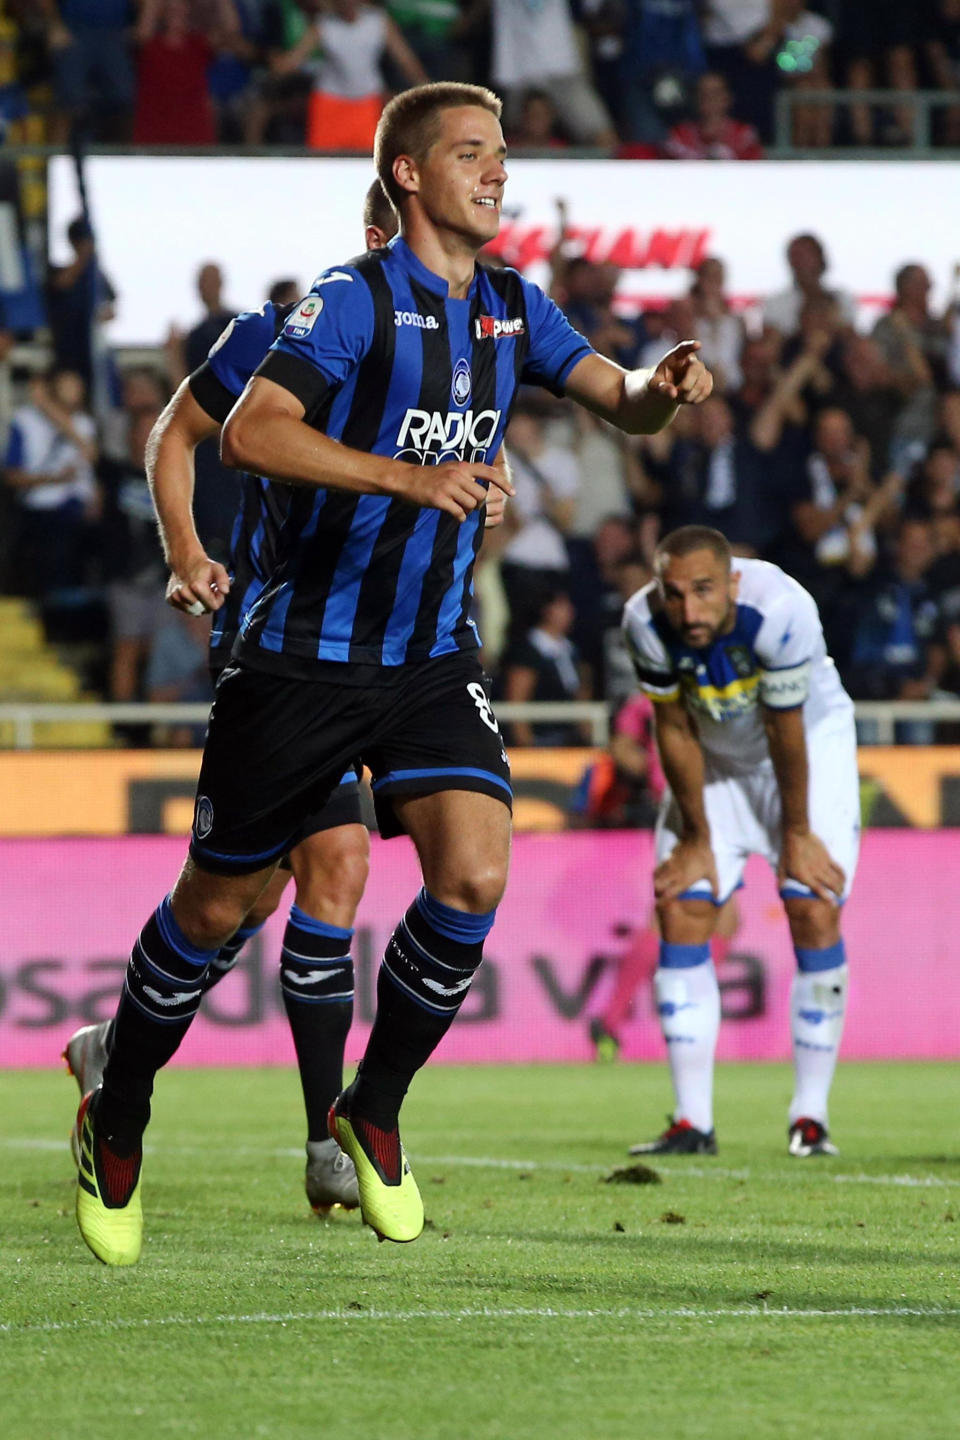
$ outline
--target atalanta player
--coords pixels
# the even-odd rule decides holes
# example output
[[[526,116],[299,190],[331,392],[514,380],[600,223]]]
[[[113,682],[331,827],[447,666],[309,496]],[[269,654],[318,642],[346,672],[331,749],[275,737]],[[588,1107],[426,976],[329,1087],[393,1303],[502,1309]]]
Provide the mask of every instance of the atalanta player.
[[[214,702],[198,788],[190,855],[173,890],[146,924],[132,955],[102,1085],[83,1115],[79,1224],[88,1245],[108,1263],[133,1263],[141,1244],[140,1168],[154,1075],[174,1052],[195,1011],[205,967],[247,916],[308,813],[324,801],[357,754],[370,767],[381,834],[409,834],[419,855],[424,885],[393,932],[378,978],[376,1019],[356,1079],[331,1107],[330,1130],[356,1166],[362,1216],[384,1239],[413,1241],[423,1228],[423,1203],[400,1142],[398,1116],[410,1082],[445,1034],[470,988],[506,882],[510,839],[510,768],[486,688],[470,611],[473,567],[488,485],[512,489],[495,462],[519,384],[532,383],[566,394],[627,432],[660,430],[683,404],[705,400],[713,385],[692,341],[676,346],[655,368],[629,372],[596,354],[540,289],[515,272],[478,265],[477,253],[497,234],[506,175],[499,98],[481,87],[442,83],[410,89],[389,102],[377,130],[376,172],[400,218],[400,235],[390,245],[324,273],[295,311],[223,426],[222,451],[228,463],[295,487],[269,579],[246,616]],[[143,1003],[148,988],[167,1002]]]

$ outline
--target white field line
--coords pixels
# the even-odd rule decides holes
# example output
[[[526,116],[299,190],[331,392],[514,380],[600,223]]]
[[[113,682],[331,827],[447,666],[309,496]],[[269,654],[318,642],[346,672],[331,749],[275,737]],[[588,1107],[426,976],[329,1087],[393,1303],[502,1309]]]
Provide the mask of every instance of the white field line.
[[[22,1335],[91,1330],[112,1331],[188,1327],[208,1327],[242,1325],[285,1326],[300,1323],[373,1321],[390,1322],[485,1320],[568,1320],[613,1319],[643,1321],[688,1320],[709,1322],[725,1319],[790,1319],[909,1318],[946,1319],[960,1317],[960,1307],[927,1307],[915,1306],[808,1308],[762,1306],[733,1308],[702,1308],[686,1307],[662,1309],[627,1307],[558,1308],[554,1307],[474,1307],[439,1309],[332,1308],[310,1311],[131,1318],[0,1323],[0,1335]]]
[[[425,1154],[411,1149],[407,1153],[416,1164],[463,1168],[505,1170],[526,1173],[536,1172],[604,1176],[615,1168],[629,1164],[628,1159],[604,1165],[557,1161],[539,1161],[490,1156],[438,1155]],[[806,1162],[789,1160],[791,1179],[829,1181],[833,1183],[890,1186],[905,1188],[960,1188],[960,1177],[946,1178],[939,1176],[902,1174],[834,1173],[829,1168],[830,1162],[817,1159]],[[218,1153],[241,1156],[303,1159],[301,1148],[244,1146],[231,1147],[147,1144],[144,1148],[146,1156],[157,1154],[214,1156]],[[747,1181],[754,1178],[749,1168],[736,1169],[687,1163],[683,1158],[671,1157],[665,1162],[662,1157],[647,1157],[664,1177]],[[0,1138],[0,1148],[47,1152],[67,1151],[67,1141],[42,1137]],[[767,1176],[767,1180],[779,1181],[780,1177]]]

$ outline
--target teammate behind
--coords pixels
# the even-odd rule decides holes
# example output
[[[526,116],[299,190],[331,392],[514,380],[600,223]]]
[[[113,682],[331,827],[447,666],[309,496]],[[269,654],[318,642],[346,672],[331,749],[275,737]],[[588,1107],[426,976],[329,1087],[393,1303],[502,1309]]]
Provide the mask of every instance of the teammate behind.
[[[654,890],[662,935],[655,989],[676,1098],[672,1123],[657,1140],[630,1148],[632,1154],[715,1154],[712,1075],[721,1004],[709,947],[718,909],[740,885],[748,856],[762,854],[775,868],[798,963],[790,997],[796,1086],[789,1110],[789,1154],[796,1156],[837,1153],[828,1133],[828,1098],[843,1029],[848,972],[839,914],[852,882],[859,847],[859,792],[853,707],[827,654],[816,606],[809,594],[778,567],[758,560],[733,560],[727,540],[716,530],[691,525],[667,534],[657,549],[654,580],[627,601],[623,623],[641,688],[656,704],[657,740],[668,785],[657,821]]]
[[[509,764],[486,691],[471,617],[472,573],[488,486],[512,490],[495,460],[520,381],[566,393],[624,430],[640,433],[662,429],[681,404],[704,400],[713,386],[692,341],[676,346],[654,369],[628,372],[596,354],[542,291],[515,272],[476,264],[479,251],[497,234],[506,175],[499,99],[481,87],[436,83],[402,92],[386,106],[377,133],[377,172],[400,216],[401,235],[389,246],[324,273],[295,311],[223,427],[222,450],[229,463],[295,486],[273,571],[246,618],[212,710],[199,782],[190,855],[172,892],[148,921],[130,960],[102,1085],[83,1113],[79,1225],[86,1244],[110,1264],[133,1264],[141,1245],[140,1170],[154,1076],[175,1052],[196,1010],[199,978],[217,950],[244,920],[309,811],[324,800],[356,752],[371,769],[381,834],[408,833],[416,847],[424,883],[389,941],[379,975],[377,1014],[357,1077],[331,1108],[331,1130],[356,1165],[362,1217],[384,1239],[410,1242],[424,1227],[422,1198],[403,1153],[397,1120],[407,1088],[450,1027],[471,985],[505,885],[511,836]],[[162,1017],[142,1003],[148,987],[165,1001]],[[144,987],[143,950],[157,960]]]
[[[354,1166],[327,1132],[327,1113],[342,1086],[344,1050],[353,1010],[353,962],[349,952],[355,915],[368,872],[369,837],[362,819],[357,775],[351,768],[323,806],[303,821],[300,840],[282,862],[235,935],[221,948],[204,973],[200,993],[206,994],[232,971],[244,946],[278,907],[292,873],[297,879],[297,902],[291,909],[281,967],[281,990],[295,1045],[308,1124],[305,1187],[312,1209],[321,1213],[337,1203],[352,1209],[359,1203]],[[284,295],[278,283],[262,308],[232,320],[204,363],[183,382],[154,426],[147,448],[147,469],[169,571],[167,602],[188,613],[213,612],[209,665],[215,685],[227,663],[243,617],[272,568],[277,537],[292,491],[249,475],[242,477],[242,500],[233,531],[229,569],[207,555],[196,529],[193,514],[195,447],[217,434],[241,391],[275,340],[301,292]],[[77,1030],[66,1046],[65,1056],[84,1096],[99,1085],[109,1049],[112,1021]],[[380,249],[397,231],[397,218],[377,179],[365,196],[363,217],[366,249]]]

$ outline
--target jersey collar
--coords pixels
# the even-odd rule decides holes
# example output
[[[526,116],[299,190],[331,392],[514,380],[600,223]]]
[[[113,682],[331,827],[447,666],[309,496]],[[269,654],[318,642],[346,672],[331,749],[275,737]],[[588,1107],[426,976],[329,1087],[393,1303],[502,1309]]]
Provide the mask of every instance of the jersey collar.
[[[434,293],[445,298],[449,298],[449,285],[447,281],[427,268],[411,249],[400,235],[393,238],[386,247],[412,278]],[[476,291],[478,281],[476,269],[466,299],[472,299]]]

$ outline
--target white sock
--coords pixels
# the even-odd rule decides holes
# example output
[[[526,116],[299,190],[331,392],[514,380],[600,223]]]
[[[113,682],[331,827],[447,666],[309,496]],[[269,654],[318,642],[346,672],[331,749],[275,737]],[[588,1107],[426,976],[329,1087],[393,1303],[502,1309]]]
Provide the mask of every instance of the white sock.
[[[679,967],[663,966],[663,950],[682,948],[662,945],[661,964],[655,974],[655,992],[662,1031],[667,1044],[675,1101],[674,1119],[686,1121],[695,1128],[706,1133],[713,1129],[713,1080],[714,1058],[720,1019],[720,998],[715,971],[707,946],[703,946],[704,958],[701,963]],[[681,947],[691,951],[695,947]]]
[[[828,1127],[828,1097],[836,1065],[845,1017],[848,969],[845,963],[832,968],[818,971],[797,971],[791,989],[791,1025],[795,1070],[795,1089],[789,1110],[789,1124],[800,1118],[810,1118]]]

